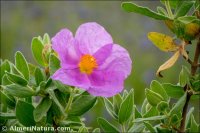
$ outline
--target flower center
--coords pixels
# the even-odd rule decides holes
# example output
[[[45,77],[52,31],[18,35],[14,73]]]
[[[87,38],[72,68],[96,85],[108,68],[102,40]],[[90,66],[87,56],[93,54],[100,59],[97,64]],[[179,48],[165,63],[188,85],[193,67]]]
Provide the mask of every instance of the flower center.
[[[89,75],[90,74],[94,71],[92,70],[98,67],[96,60],[92,55],[86,54],[82,56],[78,65],[81,73],[84,73]]]

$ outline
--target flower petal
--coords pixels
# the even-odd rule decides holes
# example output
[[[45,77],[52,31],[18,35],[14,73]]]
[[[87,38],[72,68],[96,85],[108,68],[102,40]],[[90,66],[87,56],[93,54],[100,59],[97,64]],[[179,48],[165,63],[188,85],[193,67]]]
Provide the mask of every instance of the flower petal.
[[[69,69],[67,68],[71,69],[77,67],[78,61],[79,61],[80,53],[78,48],[78,44],[75,41],[71,32],[67,29],[63,29],[55,35],[52,39],[52,46],[53,50],[55,50],[58,54],[61,62],[61,66],[64,68]]]
[[[115,71],[95,71],[89,76],[88,76],[90,80],[91,86],[87,91],[93,95],[98,96],[109,97],[113,96],[118,93],[120,93],[123,89],[124,78],[123,73],[122,73]]]
[[[54,80],[58,80],[64,84],[72,86],[80,87],[82,89],[87,90],[89,87],[90,83],[88,79],[87,75],[83,74],[82,75],[78,69],[70,69],[72,70],[62,69],[62,68],[58,70],[52,75],[54,76],[50,77]]]
[[[111,44],[113,42],[112,38],[108,32],[100,25],[94,22],[91,22],[87,23],[80,25],[76,33],[75,38],[79,43],[79,48],[83,54],[89,54],[93,55],[98,49],[107,44]]]
[[[121,45],[114,44],[112,50],[111,54],[110,55],[104,62],[101,66],[98,67],[98,70],[102,70],[106,69],[108,71],[115,71],[122,72],[124,74],[125,78],[131,73],[132,65],[132,61],[129,55],[127,50],[120,46]]]
[[[93,55],[97,61],[97,64],[100,65],[103,63],[104,63],[104,61],[108,58],[111,53],[113,45],[114,44],[108,44],[106,45],[101,48]]]

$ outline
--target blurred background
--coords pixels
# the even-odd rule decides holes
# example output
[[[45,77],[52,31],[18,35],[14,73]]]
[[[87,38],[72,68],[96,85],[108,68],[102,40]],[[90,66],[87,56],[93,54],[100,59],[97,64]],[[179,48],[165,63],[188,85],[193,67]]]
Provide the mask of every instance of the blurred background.
[[[30,63],[36,64],[32,56],[30,47],[32,38],[39,35],[43,36],[44,33],[48,33],[52,38],[61,28],[68,28],[74,33],[80,24],[87,22],[96,22],[103,26],[111,35],[115,43],[119,44],[128,50],[133,61],[133,66],[132,73],[126,81],[125,84],[125,89],[130,90],[128,89],[134,88],[135,92],[135,102],[139,110],[144,99],[144,89],[149,87],[150,83],[154,78],[162,82],[170,82],[176,84],[178,81],[178,75],[181,69],[182,65],[187,65],[182,58],[170,69],[163,72],[164,78],[157,78],[155,74],[158,67],[168,59],[173,53],[165,53],[156,48],[147,38],[147,33],[153,31],[164,33],[168,35],[173,35],[166,27],[163,21],[156,21],[144,16],[132,13],[128,13],[122,10],[120,1],[1,1],[1,55],[0,53],[1,59],[8,59],[14,62],[14,55],[16,51],[21,51]],[[97,116],[103,116],[110,120],[104,106],[99,102],[91,111],[86,114],[87,127],[88,126],[98,127],[96,120]],[[155,11],[157,5],[161,5],[159,1],[133,1],[140,5],[147,6]],[[198,114],[198,107],[196,111]]]

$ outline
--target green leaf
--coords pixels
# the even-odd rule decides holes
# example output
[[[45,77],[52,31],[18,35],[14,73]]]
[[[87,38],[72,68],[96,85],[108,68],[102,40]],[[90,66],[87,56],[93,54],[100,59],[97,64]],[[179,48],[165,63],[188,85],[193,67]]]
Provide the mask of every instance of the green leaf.
[[[103,101],[106,108],[106,109],[110,115],[111,116],[115,119],[118,119],[118,117],[116,113],[114,112],[113,108],[114,108],[112,103],[106,98],[100,98],[104,100],[101,101]]]
[[[78,133],[88,133],[88,129],[84,126],[81,126],[78,131]]]
[[[48,34],[46,32],[43,37],[43,43],[44,45],[49,44],[51,44],[51,40]]]
[[[198,133],[199,131],[198,125],[197,122],[196,122],[194,117],[192,113],[191,118],[191,124],[189,132],[192,133]]]
[[[141,118],[143,116],[141,114],[136,107],[135,105],[135,120],[137,118]]]
[[[15,96],[21,98],[31,97],[31,96],[35,95],[35,93],[30,87],[26,87],[14,84],[10,84],[12,85],[8,85],[4,87],[4,90],[9,94],[13,96]]]
[[[176,22],[181,23],[183,27],[185,26],[188,27],[186,26],[192,23],[196,23],[198,25],[200,22],[200,20],[195,16],[182,16],[184,17],[180,17],[175,20]]]
[[[194,110],[194,107],[190,108],[190,109],[187,114],[186,119],[186,127],[189,128],[191,124],[191,116]]]
[[[134,92],[135,91],[131,90],[128,95],[123,101],[120,107],[118,116],[119,118],[119,123],[123,123],[127,121],[131,116],[134,112]]]
[[[133,3],[129,2],[123,2],[122,5],[121,5],[124,10],[128,12],[133,12],[138,13],[142,15],[143,15],[156,19],[160,20],[164,20],[169,19],[169,18],[153,11],[146,7],[139,6]]]
[[[12,84],[12,82],[8,79],[7,75],[4,75],[2,79],[2,85],[5,85],[3,86],[8,85]]]
[[[147,129],[152,133],[156,133],[156,131],[152,125],[148,122],[144,121],[144,124]]]
[[[182,69],[179,75],[179,80],[180,86],[184,87],[189,81],[189,74],[188,69],[184,66],[182,66]]]
[[[45,81],[45,77],[44,72],[43,73],[41,69],[37,67],[35,70],[35,80],[37,85],[39,86],[39,84],[43,81]]]
[[[161,85],[163,86],[163,87],[167,93],[169,97],[179,99],[182,95],[183,97],[184,92],[183,88],[181,86],[175,85],[169,83],[165,83]]]
[[[99,125],[103,130],[104,132],[108,132],[119,133],[118,129],[106,120],[105,119],[100,117],[100,118],[97,119]]]
[[[58,58],[53,54],[50,54],[49,64],[50,74],[51,75],[53,75],[60,67],[60,62]]]
[[[189,11],[191,9],[195,2],[193,1],[183,1],[185,2],[181,2],[177,7],[175,11],[175,18],[177,18],[181,16],[185,16]]]
[[[45,64],[43,60],[43,57],[42,52],[44,47],[42,43],[39,39],[35,37],[36,38],[33,38],[31,47],[32,49],[32,53],[34,57],[37,62],[38,63],[43,66],[45,66]]]
[[[179,123],[180,119],[179,120],[178,115],[174,114],[173,114],[171,118],[171,125],[177,125]]]
[[[6,113],[0,112],[0,115],[1,119],[16,119],[16,117],[14,113]]]
[[[134,123],[135,122],[139,122],[146,121],[152,121],[161,120],[167,118],[167,116],[163,115],[159,116],[156,116],[144,118],[139,118],[135,119]]]
[[[47,96],[46,98],[43,98],[39,104],[35,109],[33,113],[34,117],[34,119],[37,123],[38,122],[45,116],[46,116],[48,111],[51,106],[52,103],[51,98],[50,100]]]
[[[100,129],[99,128],[95,128],[92,132],[93,133],[101,133]]]
[[[151,106],[150,104],[150,108],[147,110],[146,108],[147,112],[143,115],[144,118],[148,117],[157,116],[159,113],[155,106]],[[148,104],[147,103],[147,105],[148,105]]]
[[[163,101],[162,101],[156,106],[158,107],[156,107],[159,112],[164,112],[168,109],[169,105],[167,102]]]
[[[149,90],[151,89],[145,89],[145,91],[146,97],[149,103],[153,106],[155,106],[162,101],[163,101],[163,99],[158,93],[154,93],[156,92]]]
[[[64,93],[68,93],[71,92],[71,88],[68,86],[63,84],[59,81],[57,81],[53,80],[53,82],[58,89],[59,90]]]
[[[182,2],[182,0],[169,0],[169,4],[171,8],[175,9],[178,5],[178,4]],[[166,5],[165,4],[165,1],[167,0],[160,0],[162,4]]]
[[[26,60],[22,53],[19,51],[17,53],[16,51],[15,58],[15,64],[17,69],[23,74],[24,77],[28,82],[29,78],[29,74],[30,76],[29,72],[29,68]]]
[[[23,78],[15,74],[12,74],[8,72],[6,72],[8,79],[14,83],[24,86],[26,86],[28,84],[27,80],[26,80]]]
[[[71,108],[69,112],[69,115],[76,116],[80,116],[87,112],[89,110],[95,105],[96,101],[97,98],[89,95],[84,95],[80,97],[73,102]]]
[[[161,96],[162,96],[165,101],[168,101],[169,99],[169,98],[165,90],[159,82],[155,80],[154,79],[151,83],[150,87],[152,91],[156,92],[157,93]]]
[[[170,113],[172,115],[179,112],[180,111],[181,111],[186,101],[186,98],[187,94],[185,93],[176,103],[171,110]]]
[[[135,125],[134,123],[132,127],[129,127],[131,128],[127,131],[133,133],[139,132],[143,132],[143,131],[145,127],[143,123],[135,123]]]
[[[20,100],[17,102],[16,109],[16,117],[21,124],[23,124],[23,125],[28,127],[29,126],[34,126],[35,124],[34,118],[33,116],[33,112],[34,108],[33,105],[30,104]]]
[[[8,61],[9,60],[6,60],[1,64],[0,69],[0,77],[1,81],[0,79],[0,84],[2,84],[2,79],[6,71],[9,72],[10,72],[10,65]]]
[[[57,115],[65,115],[64,109],[60,102],[59,101],[56,96],[54,90],[49,89],[48,92],[49,93],[51,98],[54,102],[51,104],[54,106],[54,110],[59,110],[55,112]]]
[[[0,92],[0,96],[1,100],[0,103],[2,103],[6,105],[10,108],[12,109],[15,108],[15,101],[14,97],[13,97],[9,95],[5,94],[5,92],[1,91]]]
[[[157,8],[157,12],[163,15],[164,16],[168,16],[168,15],[165,9],[161,7],[158,6]]]
[[[148,102],[147,98],[145,98],[142,104],[141,110],[141,114],[144,115],[146,112],[146,106],[148,103]]]
[[[120,94],[116,94],[113,98],[113,110],[114,110],[117,115],[118,113],[122,102],[122,98]]]

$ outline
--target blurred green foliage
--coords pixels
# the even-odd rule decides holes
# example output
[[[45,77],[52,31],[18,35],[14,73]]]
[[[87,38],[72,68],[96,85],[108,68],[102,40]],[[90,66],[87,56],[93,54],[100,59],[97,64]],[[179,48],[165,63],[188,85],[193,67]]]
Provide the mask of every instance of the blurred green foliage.
[[[128,50],[133,61],[133,66],[132,73],[126,81],[125,85],[125,89],[129,90],[134,87],[135,91],[135,103],[140,107],[145,95],[144,91],[153,79],[166,82],[177,83],[178,74],[182,64],[187,65],[183,60],[179,60],[177,64],[171,69],[163,72],[164,78],[157,78],[155,73],[158,67],[167,59],[172,55],[170,54],[165,54],[155,47],[152,44],[147,38],[147,33],[153,31],[164,33],[171,35],[173,34],[164,26],[164,22],[160,21],[155,21],[147,17],[136,14],[129,14],[122,10],[120,6],[122,2],[118,1],[26,1],[1,1],[1,58],[4,59],[14,60],[14,53],[19,50],[24,54],[28,61],[35,63],[31,54],[31,50],[30,48],[32,37],[38,36],[47,33],[52,37],[62,28],[68,28],[75,33],[76,30],[80,24],[87,22],[95,21],[103,26],[111,35],[115,43],[120,44]],[[95,116],[105,116],[109,118],[108,113],[107,115],[102,103],[98,103],[90,112],[86,114],[86,119],[89,124],[94,127],[98,127]],[[136,4],[147,6],[153,10],[160,2],[152,1],[135,1]]]

